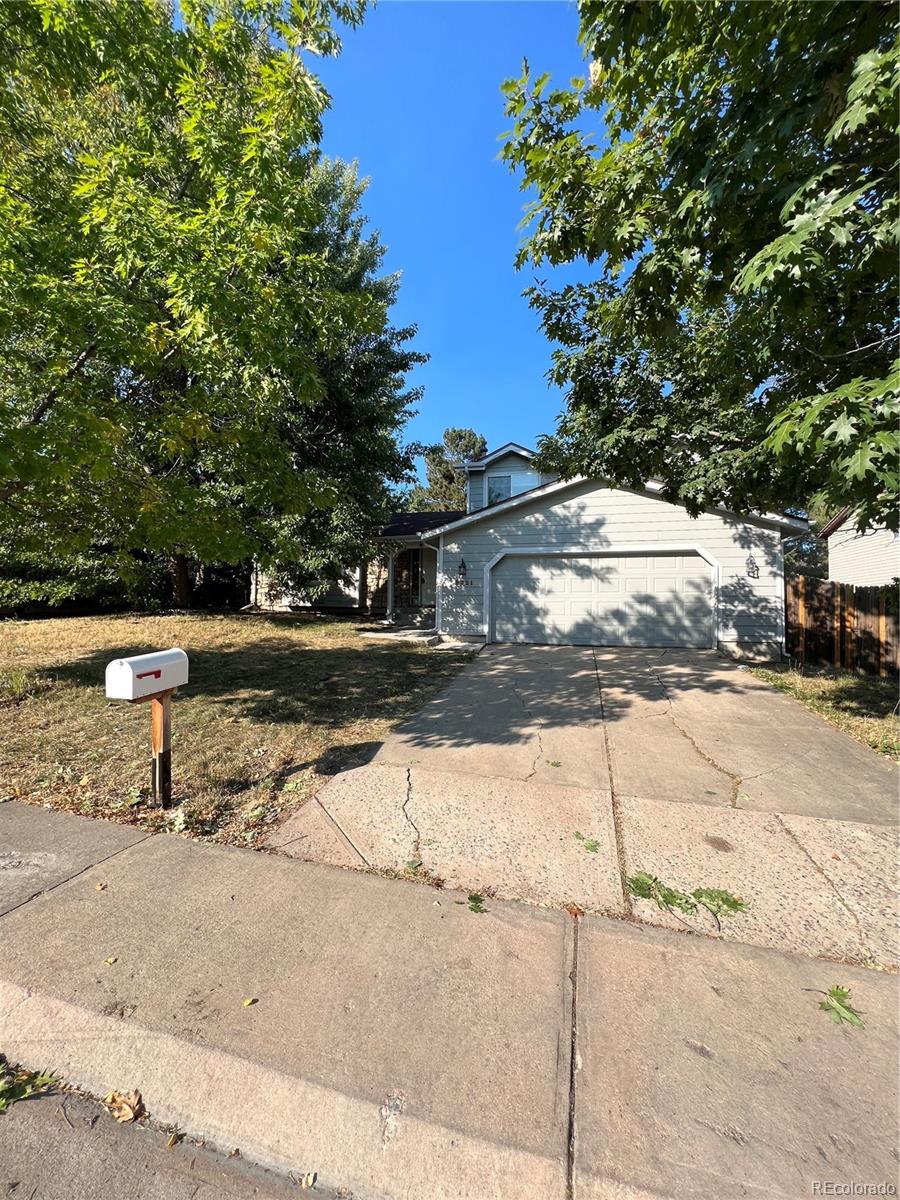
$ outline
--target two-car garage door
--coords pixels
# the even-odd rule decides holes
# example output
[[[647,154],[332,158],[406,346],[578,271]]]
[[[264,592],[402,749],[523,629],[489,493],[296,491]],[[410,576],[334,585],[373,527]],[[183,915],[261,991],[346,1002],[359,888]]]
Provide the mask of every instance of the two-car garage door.
[[[713,568],[698,554],[635,554],[611,555],[506,555],[491,571],[491,641],[560,644],[709,647],[714,644]]]

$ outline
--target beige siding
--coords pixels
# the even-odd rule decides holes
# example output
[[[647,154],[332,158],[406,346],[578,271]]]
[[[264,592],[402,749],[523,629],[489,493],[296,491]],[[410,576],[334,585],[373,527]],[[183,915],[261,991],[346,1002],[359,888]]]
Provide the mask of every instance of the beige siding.
[[[884,529],[871,530],[863,534],[851,522],[847,522],[828,538],[828,572],[830,580],[860,586],[875,586],[889,583],[900,574],[900,544],[893,533]]]
[[[647,495],[585,483],[496,515],[489,514],[469,527],[444,535],[441,629],[451,634],[484,634],[484,568],[497,553],[509,547],[563,547],[596,553],[614,553],[620,547],[665,545],[698,546],[719,563],[718,641],[727,648],[775,649],[783,640],[783,563],[780,533],[725,515],[705,514],[692,520],[683,509]],[[460,558],[466,559],[467,576],[464,582],[457,577]]]
[[[305,596],[277,592],[272,589],[262,572],[258,578],[256,603],[261,607],[269,609],[298,608],[356,608],[359,603],[359,570],[350,572],[351,583],[332,582],[312,600]]]

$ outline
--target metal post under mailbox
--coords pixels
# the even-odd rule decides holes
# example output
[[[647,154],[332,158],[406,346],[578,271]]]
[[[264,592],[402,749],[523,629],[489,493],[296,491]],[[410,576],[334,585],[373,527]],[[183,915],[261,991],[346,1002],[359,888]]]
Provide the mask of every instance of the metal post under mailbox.
[[[188,657],[182,649],[172,649],[113,661],[106,667],[106,694],[108,698],[126,700],[133,703],[149,700],[151,704],[151,792],[155,801],[166,808],[171,802],[171,701],[176,688],[188,683]]]

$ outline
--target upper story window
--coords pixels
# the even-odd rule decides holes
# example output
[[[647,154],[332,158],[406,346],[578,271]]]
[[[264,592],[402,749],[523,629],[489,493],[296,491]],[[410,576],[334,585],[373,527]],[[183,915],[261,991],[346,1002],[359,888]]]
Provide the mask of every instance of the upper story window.
[[[511,495],[511,484],[512,482],[510,474],[499,474],[497,475],[489,475],[487,479],[487,503],[488,505],[500,502],[509,499]]]

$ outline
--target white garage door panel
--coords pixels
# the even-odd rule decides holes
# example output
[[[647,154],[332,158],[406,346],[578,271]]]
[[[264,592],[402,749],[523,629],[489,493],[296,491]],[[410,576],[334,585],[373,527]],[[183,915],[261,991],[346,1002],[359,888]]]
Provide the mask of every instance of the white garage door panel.
[[[531,556],[506,556],[492,571],[492,637],[494,641],[609,645],[709,647],[713,640],[713,596],[711,567],[698,554],[664,555]]]

